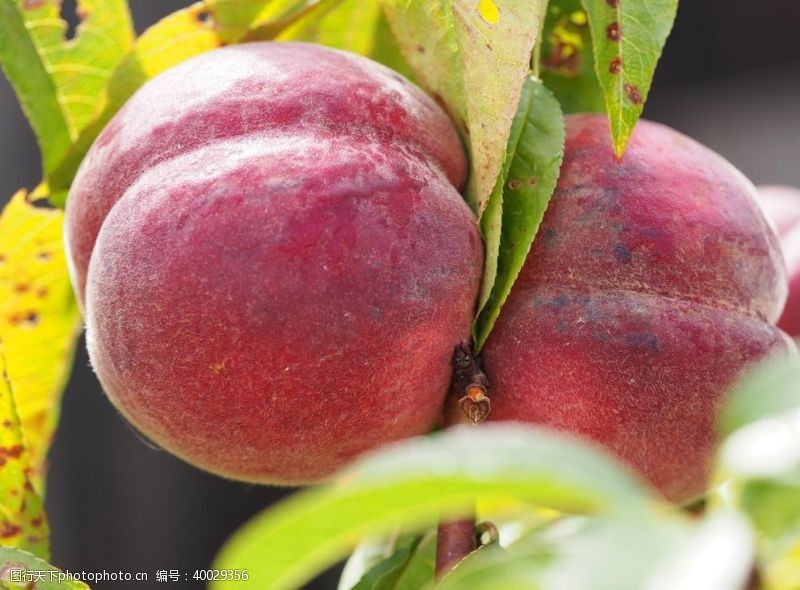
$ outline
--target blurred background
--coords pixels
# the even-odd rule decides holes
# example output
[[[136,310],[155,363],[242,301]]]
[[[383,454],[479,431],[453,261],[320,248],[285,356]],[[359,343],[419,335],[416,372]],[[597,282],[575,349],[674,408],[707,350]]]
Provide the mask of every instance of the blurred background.
[[[81,341],[74,370],[64,401],[63,414],[50,459],[47,505],[53,532],[53,563],[66,570],[148,572],[153,587],[156,569],[188,571],[206,568],[225,539],[252,515],[291,491],[228,482],[201,472],[143,443],[126,425],[105,398],[89,366]],[[800,186],[800,45],[797,41],[800,6],[798,0],[694,0],[681,2],[676,23],[663,55],[644,115],[672,126],[720,152],[757,184],[778,183]],[[33,188],[40,180],[40,162],[36,142],[5,78],[0,75],[0,205],[20,187]],[[129,0],[138,32],[167,14],[188,4],[187,0]],[[307,587],[320,590],[335,588],[339,570],[333,570]],[[93,586],[107,589],[140,586],[137,582],[106,582]],[[74,1],[64,1],[64,16],[75,23]],[[169,583],[170,587],[203,588],[202,582]]]

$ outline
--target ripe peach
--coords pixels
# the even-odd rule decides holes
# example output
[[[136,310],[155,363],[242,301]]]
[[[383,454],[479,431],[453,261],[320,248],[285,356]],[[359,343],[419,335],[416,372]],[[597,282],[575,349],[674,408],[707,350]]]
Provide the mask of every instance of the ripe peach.
[[[473,215],[457,191],[465,182],[467,165],[459,138],[443,111],[417,88],[390,70],[361,57],[306,44],[257,43],[219,49],[186,62],[144,85],[100,135],[77,175],[67,207],[67,236],[75,289],[84,302],[91,362],[111,400],[134,425],[162,446],[197,466],[228,477],[256,482],[297,484],[321,480],[361,452],[388,441],[426,432],[438,421],[451,373],[450,359],[454,346],[469,334],[482,264],[482,246]]]
[[[641,121],[620,164],[614,160],[606,119],[598,114],[568,117],[566,147],[560,180],[527,261],[484,348],[484,363],[492,385],[492,419],[541,423],[576,433],[605,445],[642,474],[668,498],[677,502],[692,500],[706,489],[708,461],[715,443],[715,412],[726,390],[744,365],[773,351],[791,348],[791,341],[774,325],[786,296],[786,279],[777,239],[759,210],[753,186],[734,167],[702,145],[662,125]]]
[[[787,267],[789,280],[789,292],[785,307],[777,325],[793,337],[800,337],[800,190],[795,188],[780,186],[763,186],[758,188],[762,204],[768,218],[772,220],[777,229]]]

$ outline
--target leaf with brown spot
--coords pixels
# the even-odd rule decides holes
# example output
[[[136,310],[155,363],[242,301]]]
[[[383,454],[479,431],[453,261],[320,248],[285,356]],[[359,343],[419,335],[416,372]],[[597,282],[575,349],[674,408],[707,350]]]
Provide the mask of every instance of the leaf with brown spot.
[[[13,391],[8,377],[3,343],[0,339],[0,546],[13,547],[26,550],[46,559],[49,555],[49,531],[45,516],[43,502],[31,483],[31,469],[30,456],[25,447],[26,442],[21,426]]]
[[[8,375],[15,389],[17,408],[26,440],[27,451],[30,459],[31,479],[36,489],[42,493],[45,460],[58,419],[61,395],[70,371],[76,341],[80,326],[80,318],[69,281],[62,243],[62,229],[63,215],[60,211],[32,206],[23,190],[13,197],[0,216],[0,337],[4,344]],[[12,419],[5,413],[0,419]]]
[[[612,133],[614,153],[621,159],[631,134],[642,112],[652,81],[655,69],[675,17],[678,0],[626,0],[618,1],[596,0],[582,0],[590,25],[597,77],[603,90]]]
[[[457,122],[471,154],[472,170],[467,200],[478,214],[482,214],[488,203],[500,173],[511,126],[531,59],[531,52],[538,33],[544,3],[538,0],[382,0],[387,17],[405,58],[414,70],[417,80],[434,95],[440,96],[453,119]]]
[[[65,40],[67,25],[60,15],[62,0],[0,0],[0,62],[14,89],[39,141],[45,172],[52,171],[60,159],[101,107],[103,90],[113,70],[131,46],[134,34],[127,3],[123,0],[77,0],[77,13],[83,17],[74,39]]]
[[[268,2],[257,0],[206,0],[172,13],[149,28],[137,39],[131,50],[118,65],[111,76],[102,98],[103,107],[67,151],[48,177],[52,202],[63,207],[71,183],[84,156],[96,138],[108,122],[134,92],[150,79],[170,68],[192,57],[225,45],[241,41],[250,36],[262,40],[271,39],[298,20],[332,0],[275,0]]]

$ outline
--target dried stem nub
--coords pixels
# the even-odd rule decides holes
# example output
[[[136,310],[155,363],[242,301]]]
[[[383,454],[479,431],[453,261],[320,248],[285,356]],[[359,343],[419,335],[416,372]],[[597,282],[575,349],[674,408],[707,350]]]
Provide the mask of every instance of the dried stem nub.
[[[488,395],[490,387],[488,377],[482,369],[479,361],[469,343],[465,341],[455,347],[452,362],[454,371],[453,380],[453,385],[459,397],[458,404],[465,416],[474,424],[478,424],[486,420],[491,410],[491,403]]]

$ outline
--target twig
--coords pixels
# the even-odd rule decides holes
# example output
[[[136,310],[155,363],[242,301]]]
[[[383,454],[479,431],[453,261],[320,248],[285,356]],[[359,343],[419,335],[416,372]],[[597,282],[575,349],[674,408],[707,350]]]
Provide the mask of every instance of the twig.
[[[454,370],[450,393],[446,401],[444,423],[444,428],[466,423],[478,424],[487,418],[491,408],[488,395],[489,391],[489,382],[468,342],[464,342],[455,348],[452,360]],[[477,535],[474,514],[470,517],[457,520],[440,522],[437,532],[437,546],[435,575],[438,580],[451,570],[454,566],[477,548]]]

